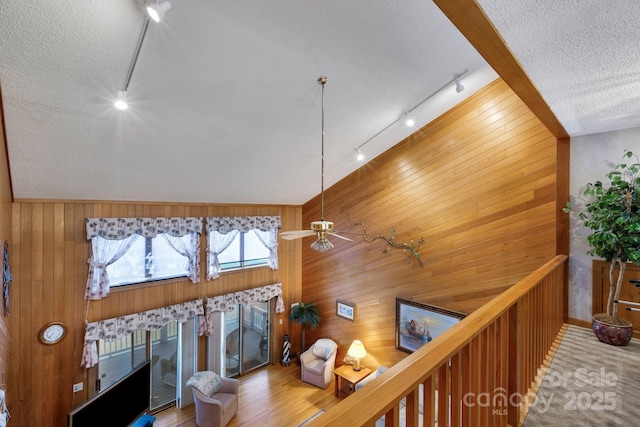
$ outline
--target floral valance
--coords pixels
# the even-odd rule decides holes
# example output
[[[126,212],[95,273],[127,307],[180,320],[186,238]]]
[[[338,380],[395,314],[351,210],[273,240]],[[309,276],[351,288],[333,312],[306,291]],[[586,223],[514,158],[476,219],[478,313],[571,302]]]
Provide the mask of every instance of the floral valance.
[[[181,237],[194,232],[200,234],[202,233],[202,218],[190,217],[158,217],[156,218],[86,218],[86,225],[87,239],[89,240],[95,237],[101,237],[108,240],[121,240],[136,234],[145,237],[155,237],[159,234],[165,233],[174,237]]]
[[[218,296],[206,298],[205,315],[199,318],[198,334],[210,336],[213,334],[211,318],[211,314],[216,311],[228,312],[233,310],[235,304],[242,304],[246,305],[252,302],[265,302],[275,297],[277,298],[275,311],[278,313],[284,312],[284,304],[282,296],[282,283],[275,284]]]
[[[281,228],[281,221],[280,216],[243,216],[239,217],[211,217],[205,218],[205,224],[207,232],[216,231],[223,234],[226,234],[234,230],[245,232],[255,229],[262,231],[267,231]]]
[[[81,366],[89,368],[98,363],[97,347],[96,342],[101,339],[108,341],[115,341],[137,330],[141,330],[150,331],[159,329],[172,320],[183,323],[197,315],[204,315],[202,300],[196,300],[170,306],[147,311],[94,322],[86,324],[86,328]]]

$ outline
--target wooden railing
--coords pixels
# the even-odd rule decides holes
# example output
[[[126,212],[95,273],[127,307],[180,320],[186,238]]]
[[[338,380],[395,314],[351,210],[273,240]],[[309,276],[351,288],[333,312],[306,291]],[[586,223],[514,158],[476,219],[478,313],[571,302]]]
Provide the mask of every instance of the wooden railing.
[[[407,427],[418,426],[418,417],[423,417],[423,426],[433,426],[438,420],[438,427],[453,426],[518,426],[521,421],[523,405],[530,404],[528,392],[552,344],[563,324],[565,307],[564,278],[567,256],[561,255],[554,258],[524,279],[471,314],[426,345],[408,356],[390,369],[310,423],[309,427],[344,425],[349,426],[373,426],[380,417],[385,416],[385,426],[399,426],[402,411]],[[420,415],[419,406],[425,408]]]

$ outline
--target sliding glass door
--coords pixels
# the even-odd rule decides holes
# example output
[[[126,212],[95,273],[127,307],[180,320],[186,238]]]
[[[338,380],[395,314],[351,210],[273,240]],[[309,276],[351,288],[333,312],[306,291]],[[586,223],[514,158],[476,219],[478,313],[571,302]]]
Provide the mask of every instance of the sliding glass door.
[[[159,329],[152,331],[136,331],[114,342],[106,342],[102,340],[98,341],[99,359],[97,370],[98,375],[95,391],[89,393],[91,396],[104,390],[117,381],[145,360],[150,359],[152,367],[151,374],[151,381],[149,394],[150,408],[151,412],[176,404],[176,400],[182,396],[185,404],[190,404],[189,396],[191,392],[187,389],[186,398],[182,394],[186,381],[195,370],[197,353],[195,318],[184,324],[179,324],[175,321],[171,321]]]
[[[224,334],[225,338],[224,347],[224,375],[228,377],[237,376],[269,363],[270,348],[269,329],[269,302],[255,302],[247,305],[235,305],[233,311],[224,313]]]
[[[152,367],[151,390],[152,397],[150,407],[151,411],[173,404],[176,398],[176,390],[178,375],[178,324],[175,320],[169,322],[160,329],[150,332],[151,336],[151,353]]]

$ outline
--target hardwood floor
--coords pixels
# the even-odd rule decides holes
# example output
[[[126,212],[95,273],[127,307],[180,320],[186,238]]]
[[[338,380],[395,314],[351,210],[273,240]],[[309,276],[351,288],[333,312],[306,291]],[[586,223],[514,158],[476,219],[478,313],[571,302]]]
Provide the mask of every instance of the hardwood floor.
[[[238,414],[230,421],[229,427],[250,426],[296,426],[322,409],[327,410],[342,400],[334,396],[334,382],[325,390],[306,383],[300,380],[300,368],[292,361],[289,367],[284,367],[279,364],[266,367],[255,371],[241,378]],[[194,406],[192,405],[182,410],[174,408],[155,414],[154,427],[196,427]]]

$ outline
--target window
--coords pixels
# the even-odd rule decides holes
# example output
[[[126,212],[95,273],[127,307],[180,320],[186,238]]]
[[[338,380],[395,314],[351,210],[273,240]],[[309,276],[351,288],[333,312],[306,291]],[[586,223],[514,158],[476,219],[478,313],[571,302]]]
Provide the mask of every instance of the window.
[[[277,251],[277,230],[281,227],[280,216],[248,216],[246,217],[209,217],[204,219],[207,232],[207,280],[216,279],[223,270],[235,269],[266,265],[274,270],[278,270]]]
[[[254,230],[246,232],[238,232],[233,239],[227,248],[218,255],[221,271],[259,266],[269,266],[270,251],[259,239]],[[214,239],[219,237],[220,233],[214,231],[210,233],[209,237]]]
[[[108,296],[110,287],[121,285],[175,277],[186,276],[194,283],[198,283],[200,279],[199,264],[199,237],[202,231],[202,219],[193,217],[180,218],[176,217],[166,218],[87,218],[86,223],[87,239],[91,240],[92,254],[88,261],[89,269],[85,295],[85,299],[97,300]]]
[[[155,237],[138,238],[131,236],[134,241],[122,257],[107,267],[110,287],[178,277],[187,277],[189,261],[188,256],[183,256],[170,246],[163,234]],[[190,246],[191,236],[186,235],[179,238],[186,247]]]

